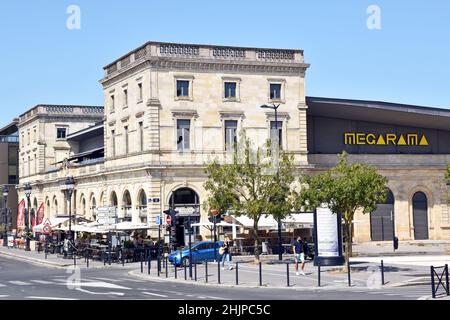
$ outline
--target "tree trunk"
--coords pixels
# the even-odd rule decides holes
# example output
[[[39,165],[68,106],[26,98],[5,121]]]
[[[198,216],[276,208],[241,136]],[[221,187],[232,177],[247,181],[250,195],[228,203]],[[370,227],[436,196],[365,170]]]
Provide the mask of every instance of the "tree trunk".
[[[352,253],[352,223],[347,222],[345,223],[346,229],[346,244],[345,257],[345,261],[344,272],[348,272],[349,261]]]
[[[259,263],[260,259],[259,243],[258,226],[258,220],[256,219],[254,219],[253,233],[254,239],[254,251],[255,263]]]

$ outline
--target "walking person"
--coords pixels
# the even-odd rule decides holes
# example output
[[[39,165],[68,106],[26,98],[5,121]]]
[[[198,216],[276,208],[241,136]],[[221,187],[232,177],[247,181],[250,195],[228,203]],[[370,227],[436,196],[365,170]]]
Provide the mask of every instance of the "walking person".
[[[299,236],[292,244],[294,256],[295,263],[295,267],[296,275],[305,275],[304,271],[305,263],[305,254],[303,242],[301,237]],[[298,266],[300,262],[301,264],[301,271],[299,274]]]
[[[231,242],[230,238],[226,235],[222,246],[219,251],[219,255],[220,253],[222,256],[221,260],[222,264],[222,270],[226,269],[224,268],[225,260],[227,261],[228,269],[231,270],[234,268],[231,265],[231,256],[230,252]]]

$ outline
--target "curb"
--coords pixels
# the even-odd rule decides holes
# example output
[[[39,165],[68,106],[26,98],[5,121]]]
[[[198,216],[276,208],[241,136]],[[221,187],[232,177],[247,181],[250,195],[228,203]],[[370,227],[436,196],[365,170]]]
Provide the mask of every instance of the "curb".
[[[24,262],[36,265],[44,266],[46,267],[60,269],[65,269],[69,267],[73,267],[73,263],[64,264],[58,263],[49,262],[44,260],[30,257],[26,257],[12,253],[6,252],[1,252],[0,250],[0,255],[3,255],[10,258]],[[108,263],[105,267],[104,265],[98,266],[91,266],[88,268],[85,267],[87,266],[83,263],[78,264],[77,262],[77,267],[88,270],[91,269],[111,269],[114,267],[113,265],[109,266]]]
[[[71,264],[59,264],[43,261],[39,259],[27,257],[22,257],[24,256],[14,254],[12,253],[0,252],[0,255],[3,255],[14,259],[33,264],[43,265],[43,266],[61,269],[67,268],[67,267],[73,265]]]

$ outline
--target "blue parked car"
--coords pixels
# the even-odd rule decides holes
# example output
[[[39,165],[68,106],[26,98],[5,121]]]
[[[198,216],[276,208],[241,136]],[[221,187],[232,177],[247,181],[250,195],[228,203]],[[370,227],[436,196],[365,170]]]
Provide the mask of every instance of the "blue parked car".
[[[210,261],[218,260],[222,257],[219,253],[219,248],[223,245],[223,241],[216,242],[216,259],[214,253],[214,242],[210,241],[204,241],[193,244],[191,248],[192,256],[192,263],[201,263],[205,261]],[[189,247],[185,247],[181,250],[173,251],[169,256],[169,262],[178,266],[182,266],[185,260],[187,266],[189,263]]]

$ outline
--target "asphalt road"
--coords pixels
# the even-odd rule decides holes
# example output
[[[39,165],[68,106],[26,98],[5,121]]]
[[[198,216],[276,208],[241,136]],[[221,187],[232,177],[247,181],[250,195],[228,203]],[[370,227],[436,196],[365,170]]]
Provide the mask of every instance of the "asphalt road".
[[[118,269],[85,269],[76,271],[42,267],[2,256],[0,256],[0,300],[7,300],[145,300],[265,300],[333,300],[337,299],[362,300],[392,300],[417,299],[430,294],[430,288],[426,286],[395,288],[384,288],[375,290],[356,288],[345,288],[332,290],[324,288],[298,289],[250,288],[223,288],[159,281],[151,281],[137,278],[128,274],[128,270]]]

